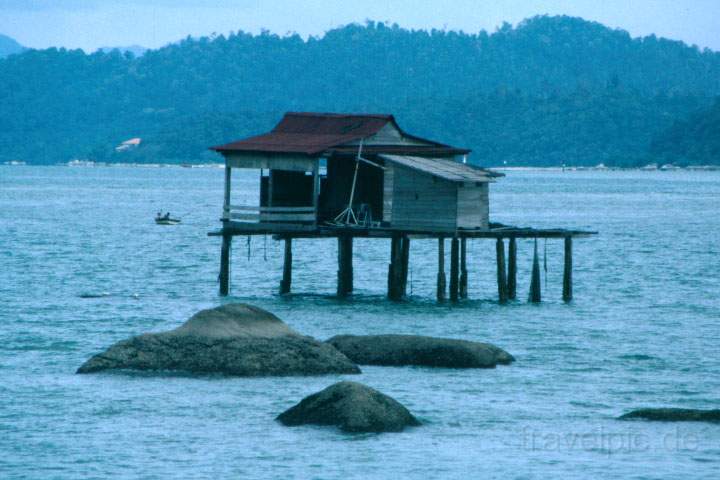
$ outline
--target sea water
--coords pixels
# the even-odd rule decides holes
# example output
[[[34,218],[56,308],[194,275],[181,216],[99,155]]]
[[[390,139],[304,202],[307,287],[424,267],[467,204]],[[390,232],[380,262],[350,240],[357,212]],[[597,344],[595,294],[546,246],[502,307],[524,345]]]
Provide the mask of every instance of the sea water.
[[[720,478],[720,428],[717,424],[624,422],[616,417],[639,407],[719,408],[720,393],[720,172],[513,171],[491,186],[491,220],[514,225],[598,230],[599,235],[574,241],[574,300],[568,305],[561,302],[563,246],[560,240],[538,242],[543,270],[543,303],[527,304],[533,241],[518,241],[518,300],[508,305],[498,305],[493,240],[468,241],[469,299],[453,306],[434,302],[437,241],[412,240],[408,302],[391,303],[385,297],[390,241],[357,239],[354,246],[355,293],[350,300],[335,300],[337,247],[334,239],[294,241],[293,295],[276,296],[282,269],[282,244],[269,237],[234,237],[229,298],[218,297],[219,240],[206,234],[219,228],[224,171],[215,168],[67,167],[0,166],[0,478],[506,478]],[[136,373],[74,374],[85,359],[129,335],[174,328],[198,310],[240,300],[271,310],[298,331],[323,340],[336,334],[414,333],[492,342],[514,354],[516,363],[487,371],[364,366],[362,375],[297,378],[245,378]],[[273,418],[300,399],[344,378],[360,381],[400,400],[424,423],[399,434],[346,435],[330,427],[283,427]],[[234,177],[234,194],[239,201],[257,198],[256,177],[248,173]],[[160,208],[183,218],[179,226],[156,226],[152,219]]]

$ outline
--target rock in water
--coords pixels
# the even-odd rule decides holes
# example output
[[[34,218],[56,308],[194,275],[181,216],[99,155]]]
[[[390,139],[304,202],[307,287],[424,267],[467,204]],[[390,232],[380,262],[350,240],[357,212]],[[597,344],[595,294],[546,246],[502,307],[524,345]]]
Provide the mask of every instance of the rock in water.
[[[398,432],[409,426],[417,426],[421,423],[401,404],[392,398],[374,389],[355,382],[344,381],[335,384],[319,392],[304,398],[301,402],[287,410],[278,416],[277,420],[287,426],[294,426],[306,424],[327,425],[337,426],[343,431],[356,433],[367,432]]]
[[[326,341],[332,345],[357,364],[396,366],[410,365],[453,368],[493,368],[498,364],[510,364],[515,358],[507,352],[491,344],[462,340],[409,335],[373,335],[365,336],[339,335]]]
[[[140,335],[117,343],[104,352],[89,359],[78,369],[76,373],[89,373],[112,369],[160,370],[181,371],[196,373],[219,373],[238,376],[268,376],[342,374],[360,373],[359,368],[333,347],[297,333],[271,313],[256,307],[244,304],[228,304],[216,308],[200,311],[179,327],[167,332]]]
[[[641,419],[655,421],[698,421],[720,423],[720,409],[703,410],[693,409],[669,408],[647,408],[632,411],[618,418],[624,420]]]

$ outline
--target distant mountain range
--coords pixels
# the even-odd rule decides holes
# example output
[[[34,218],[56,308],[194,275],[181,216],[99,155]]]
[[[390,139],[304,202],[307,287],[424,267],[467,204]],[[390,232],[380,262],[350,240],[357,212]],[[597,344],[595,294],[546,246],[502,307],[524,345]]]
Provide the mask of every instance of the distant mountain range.
[[[5,35],[0,34],[0,58],[3,58],[7,56],[12,54],[21,53],[25,48],[14,39]]]
[[[709,137],[690,132],[699,115],[711,108],[720,92],[720,53],[653,36],[633,39],[627,32],[577,18],[541,16],[525,20],[515,27],[505,24],[493,33],[468,34],[450,31],[416,31],[375,22],[332,29],[321,38],[238,33],[227,36],[191,38],[136,56],[123,55],[119,50],[91,53],[62,49],[31,50],[0,60],[0,161],[17,160],[38,163],[54,163],[76,158],[106,161],[159,162],[191,162],[219,160],[207,147],[269,130],[286,111],[393,112],[402,127],[413,133],[474,150],[470,160],[488,166],[612,165],[631,166],[660,161],[681,164],[720,163],[710,148],[668,149],[664,138],[687,138],[690,146]],[[137,148],[116,150],[119,143],[134,137],[143,139]]]

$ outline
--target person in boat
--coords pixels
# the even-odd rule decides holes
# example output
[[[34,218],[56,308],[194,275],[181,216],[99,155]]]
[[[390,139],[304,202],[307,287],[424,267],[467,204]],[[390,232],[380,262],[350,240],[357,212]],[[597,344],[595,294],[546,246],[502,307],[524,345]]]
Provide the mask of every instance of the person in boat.
[[[168,211],[162,218],[165,220],[170,220],[170,212]]]

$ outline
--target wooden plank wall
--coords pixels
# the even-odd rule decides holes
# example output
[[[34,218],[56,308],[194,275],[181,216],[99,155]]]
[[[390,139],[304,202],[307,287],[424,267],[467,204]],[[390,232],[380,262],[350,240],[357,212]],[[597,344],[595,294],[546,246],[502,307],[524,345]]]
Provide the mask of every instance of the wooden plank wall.
[[[457,204],[457,189],[454,183],[427,175],[413,170],[395,165],[393,179],[392,218],[391,224],[395,228],[405,228],[424,227],[450,229],[454,229],[456,224]]]
[[[457,228],[488,228],[489,209],[488,194],[488,183],[483,183],[467,182],[463,184],[458,184],[457,213]]]
[[[383,221],[388,222],[392,222],[393,187],[394,172],[394,168],[392,164],[386,164],[383,179]]]

